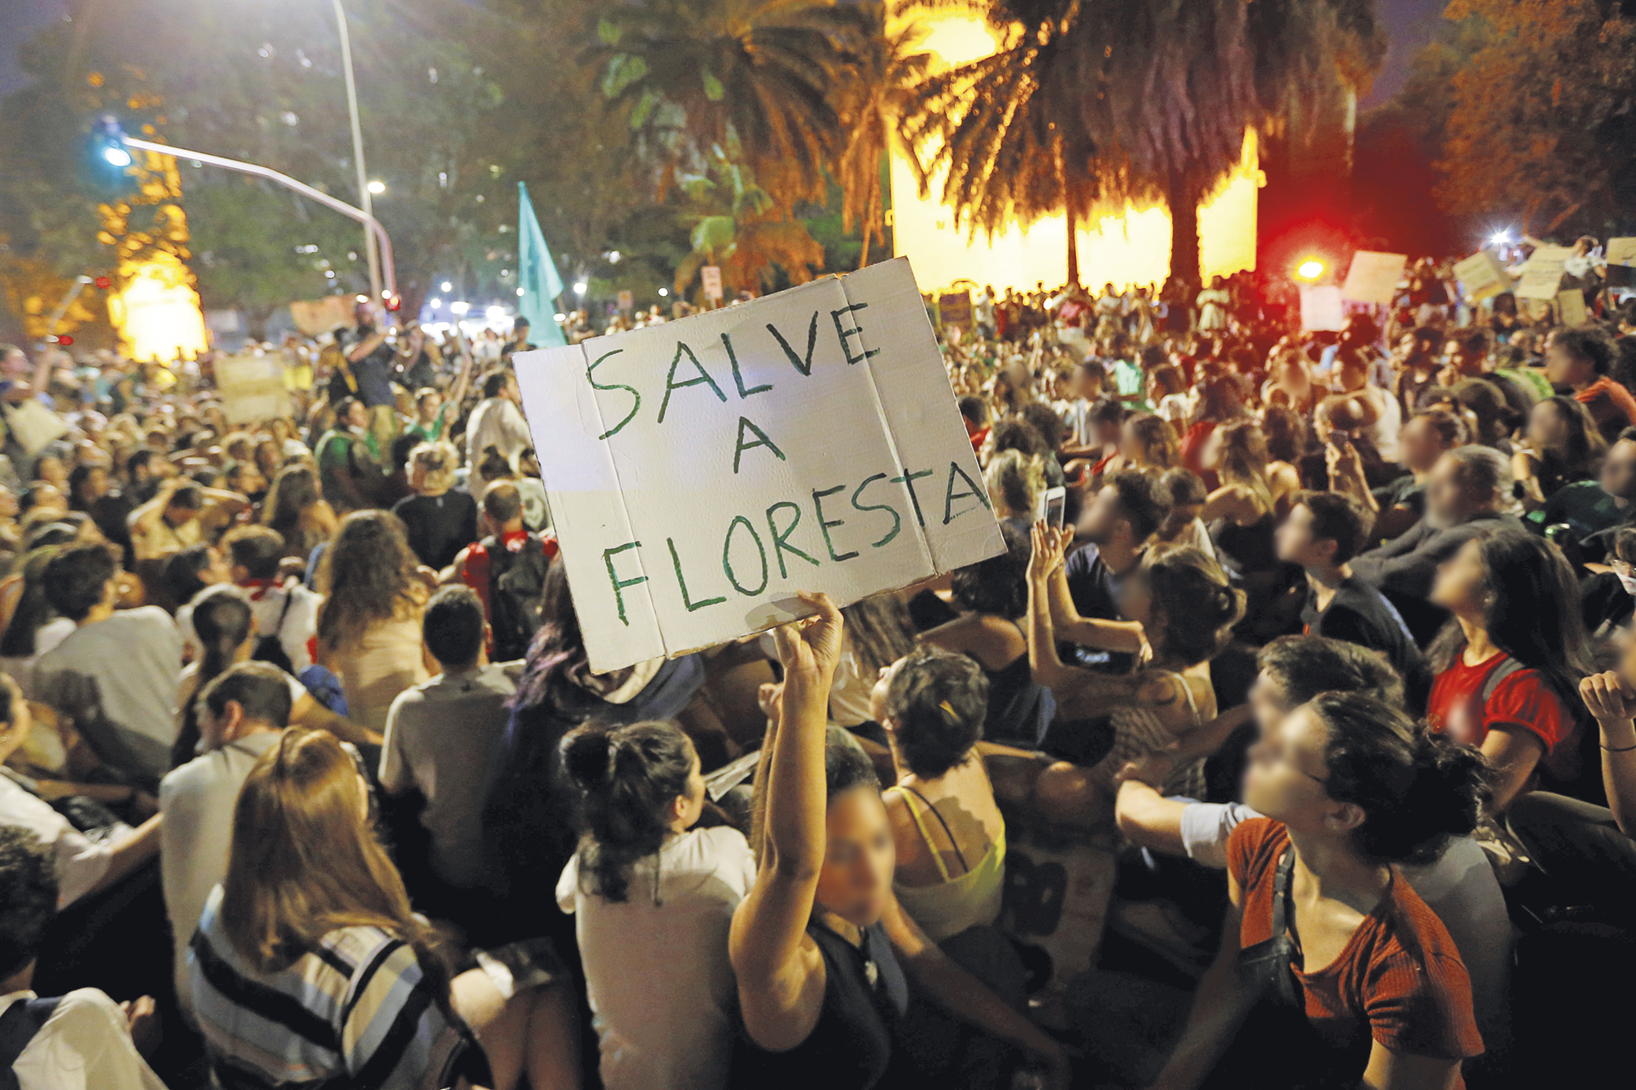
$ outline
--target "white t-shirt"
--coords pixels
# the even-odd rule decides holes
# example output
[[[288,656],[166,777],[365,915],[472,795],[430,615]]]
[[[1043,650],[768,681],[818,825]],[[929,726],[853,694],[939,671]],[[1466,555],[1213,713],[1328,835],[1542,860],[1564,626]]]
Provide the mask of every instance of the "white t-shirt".
[[[298,674],[312,664],[315,647],[317,616],[324,597],[294,582],[290,587],[244,588],[251,607],[256,639],[278,634],[280,645],[291,663],[291,674]],[[187,646],[192,648],[196,659],[202,657],[203,649],[192,623],[192,602],[177,609],[175,622]]]
[[[183,1010],[191,1012],[190,984],[186,957],[190,941],[212,888],[225,880],[231,838],[232,818],[240,789],[259,758],[278,742],[280,732],[258,731],[196,758],[167,774],[160,783],[158,798],[164,820],[161,824],[161,865],[163,894],[174,941],[174,969],[178,999]]]
[[[501,454],[513,468],[521,451],[533,445],[533,440],[525,419],[515,403],[505,397],[482,400],[472,412],[467,425],[467,454],[469,468],[475,473],[482,460],[484,450],[490,445],[496,446]]]
[[[128,1030],[126,1018],[114,1001],[102,991],[88,988],[65,993],[41,1029],[20,1054],[12,1069],[21,1090],[165,1090],[164,1084],[137,1052]],[[0,1016],[15,1002],[37,998],[32,991],[20,991],[0,996]]]
[[[104,762],[118,769],[157,780],[169,769],[169,750],[174,741],[177,687],[182,667],[183,642],[170,616],[161,608],[150,606],[116,612],[103,621],[81,626],[36,662],[35,680],[39,700],[73,716],[77,728]]]
[[[719,1090],[728,1078],[734,1033],[729,1015],[736,987],[728,955],[728,934],[733,912],[754,884],[755,862],[743,835],[730,828],[694,829],[670,839],[659,852],[634,866],[626,903],[612,903],[582,888],[578,855],[567,864],[556,889],[560,908],[576,915],[577,937],[587,979],[589,1000],[601,1041],[601,1075],[607,1090]],[[657,891],[653,870],[658,861]]]
[[[1453,838],[1440,858],[1428,866],[1398,866],[1403,876],[1440,919],[1451,936],[1470,977],[1474,1010],[1480,1030],[1486,1037],[1503,1027],[1508,1005],[1511,956],[1514,937],[1502,893],[1485,853],[1473,837]],[[1214,804],[1190,801],[1181,814],[1180,832],[1188,857],[1203,865],[1222,870],[1226,865],[1226,844],[1232,829],[1243,821],[1263,815],[1238,803]]]
[[[0,771],[0,824],[21,828],[37,836],[52,853],[59,886],[58,909],[63,909],[86,894],[103,878],[111,862],[111,848],[92,842],[80,833],[60,814],[47,803],[13,780],[9,771]]]
[[[478,670],[441,674],[400,694],[388,710],[378,778],[389,793],[416,787],[427,801],[420,820],[431,836],[430,865],[435,875],[451,885],[467,888],[485,884],[489,878],[481,812],[502,753],[501,745],[509,715],[505,705],[516,687],[500,667],[491,664]]]
[[[70,634],[76,630],[75,622],[59,616],[41,626],[35,633],[35,654],[23,657],[0,657],[0,671],[10,675],[28,699],[34,699],[34,680],[35,666],[40,656],[56,647]]]

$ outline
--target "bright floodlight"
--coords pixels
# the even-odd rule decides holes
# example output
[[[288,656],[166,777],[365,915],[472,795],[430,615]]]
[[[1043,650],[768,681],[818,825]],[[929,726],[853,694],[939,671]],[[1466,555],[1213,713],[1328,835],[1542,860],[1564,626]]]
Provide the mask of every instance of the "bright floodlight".
[[[442,299],[434,297],[429,302],[429,307],[432,309],[439,309],[442,305]]]
[[[521,287],[516,289],[516,294],[519,298],[525,296],[525,289]]]
[[[657,295],[662,298],[668,297],[669,292],[667,288],[662,287],[658,289]]]
[[[452,291],[452,283],[448,281],[444,281],[441,285],[441,290],[444,292],[448,292]]]
[[[498,321],[504,318],[506,315],[505,309],[498,305],[492,305],[487,308],[485,313],[488,320],[493,321]]]
[[[1495,233],[1489,240],[1491,245],[1501,245],[1510,241],[1510,234],[1509,229]]]
[[[1322,261],[1314,258],[1309,258],[1301,263],[1296,270],[1299,278],[1309,281],[1314,281],[1323,275],[1326,267]]]
[[[573,289],[576,294],[581,295],[585,294],[587,290],[587,285],[584,281],[574,283]]]
[[[456,315],[464,315],[469,311],[470,307],[469,303],[465,301],[455,301],[450,304],[450,311]]]
[[[125,147],[117,145],[109,145],[104,148],[102,153],[104,158],[110,165],[120,168],[129,167],[133,161],[132,155]]]
[[[553,316],[557,322],[562,322],[566,320],[566,314],[558,313]]]
[[[386,185],[383,181],[377,180],[373,180],[369,182],[367,187],[370,194],[375,195],[383,194],[386,190]]]
[[[608,253],[608,260],[612,263],[617,264],[620,260],[622,255],[619,251],[615,250]]]

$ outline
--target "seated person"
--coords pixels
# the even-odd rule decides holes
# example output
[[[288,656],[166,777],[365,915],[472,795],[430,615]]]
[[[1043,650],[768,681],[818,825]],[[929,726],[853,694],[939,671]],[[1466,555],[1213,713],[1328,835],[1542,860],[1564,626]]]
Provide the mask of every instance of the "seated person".
[[[240,789],[259,758],[276,743],[290,719],[291,695],[286,674],[269,663],[245,662],[230,667],[206,683],[195,699],[201,755],[169,773],[159,785],[159,804],[166,819],[162,836],[161,872],[164,897],[172,935],[178,1001],[184,1012],[191,1012],[186,953],[209,893],[226,877],[231,826],[224,816],[231,813]]]
[[[50,852],[56,869],[55,884],[60,896],[59,909],[106,890],[156,857],[161,843],[161,818],[155,815],[136,828],[107,841],[93,842],[85,837],[33,789],[47,786],[0,770],[0,825],[25,830],[37,837]],[[8,760],[27,743],[33,728],[33,716],[11,677],[0,674],[0,765]],[[128,801],[135,801],[136,788],[124,787]]]
[[[1504,1040],[1511,964],[1512,930],[1501,890],[1483,850],[1471,836],[1456,836],[1436,860],[1426,865],[1403,864],[1400,871],[1447,927],[1470,973],[1478,1023],[1490,1043]],[[1234,727],[1248,720],[1244,712],[1250,709],[1261,734],[1270,736],[1293,710],[1324,692],[1361,693],[1396,708],[1403,703],[1403,682],[1380,655],[1348,642],[1315,636],[1289,636],[1273,641],[1258,654],[1259,673],[1251,692],[1251,706],[1224,714]],[[1220,870],[1226,867],[1228,838],[1241,822],[1261,815],[1242,803],[1217,804],[1163,796],[1154,784],[1167,776],[1174,759],[1163,754],[1124,767],[1115,812],[1121,832],[1136,845]]]
[[[1135,574],[1149,542],[1166,520],[1168,499],[1151,476],[1138,472],[1124,472],[1109,477],[1086,506],[1075,532],[1088,543],[1068,556],[1062,570],[1067,598],[1052,580],[1052,614],[1062,639],[1080,645],[1063,603],[1071,599],[1073,615],[1087,619],[1109,621],[1127,620],[1118,603],[1124,582]],[[1100,653],[1076,647],[1073,656],[1078,665],[1100,665],[1114,673],[1126,673],[1135,662],[1135,653]]]
[[[26,829],[0,824],[0,1070],[8,1073],[18,1090],[164,1090],[164,1085],[140,1055],[158,1043],[154,1001],[149,996],[118,1005],[103,991],[82,987],[59,997],[38,998],[32,990],[34,970],[40,947],[61,898],[51,851]]]
[[[992,925],[999,916],[1005,883],[1006,829],[976,744],[982,736],[988,683],[980,667],[970,658],[933,647],[918,648],[883,671],[871,697],[876,719],[888,732],[898,782],[883,792],[897,850],[894,890],[902,906],[933,942],[943,943],[972,927]]]
[[[1049,690],[1034,680],[1029,665],[1029,643],[1023,621],[1027,613],[1028,537],[1006,522],[1000,525],[1008,550],[999,555],[955,571],[950,578],[955,604],[967,611],[963,616],[923,633],[920,639],[929,644],[973,657],[987,679],[988,696],[983,735],[991,740],[1032,748],[1040,743],[1057,707]]]
[[[264,526],[245,526],[230,531],[222,540],[232,582],[247,592],[254,617],[257,642],[252,658],[270,662],[298,678],[312,663],[321,596],[296,583],[286,585],[278,573],[286,549],[280,533]]]
[[[1155,1083],[1163,1087],[1196,1087],[1209,1075],[1229,1085],[1286,1085],[1295,1082],[1386,1087],[1459,1086],[1461,1064],[1485,1050],[1473,1013],[1469,975],[1447,930],[1394,865],[1436,857],[1450,836],[1469,833],[1478,821],[1485,765],[1477,751],[1429,736],[1398,710],[1358,693],[1327,693],[1296,709],[1252,748],[1245,802],[1270,817],[1252,819],[1236,827],[1228,842],[1229,898],[1220,951],[1198,990],[1183,1037]]]
[[[1569,540],[1582,549],[1582,560],[1594,561],[1602,559],[1607,550],[1607,545],[1594,546],[1586,540],[1631,521],[1634,513],[1630,504],[1636,499],[1636,428],[1626,428],[1609,450],[1596,481],[1581,481],[1564,485],[1545,503],[1539,517],[1544,526],[1567,524]]]
[[[1302,492],[1276,535],[1279,559],[1302,566],[1309,586],[1302,618],[1304,633],[1344,640],[1381,652],[1405,681],[1413,708],[1422,708],[1431,680],[1424,659],[1396,608],[1374,587],[1356,580],[1349,563],[1366,540],[1370,519],[1367,512],[1353,500],[1334,492]]]
[[[326,732],[290,728],[255,762],[235,804],[226,878],[210,895],[187,955],[193,1007],[215,1075],[225,1085],[270,1087],[307,1082],[413,1088],[453,1067],[481,1086],[515,1090],[525,1075],[532,1090],[579,1088],[578,1035],[572,995],[559,969],[539,987],[519,987],[509,995],[482,967],[451,976],[437,959],[430,927],[413,913],[401,878],[373,832],[366,783],[353,756]]]
[[[1581,768],[1578,729],[1572,710],[1578,679],[1592,672],[1592,657],[1578,608],[1577,585],[1562,552],[1549,542],[1520,530],[1497,530],[1466,542],[1439,570],[1430,600],[1454,614],[1427,653],[1435,676],[1425,718],[1431,730],[1480,748],[1497,771],[1489,812],[1501,814],[1518,795],[1533,788],[1542,773],[1561,786],[1577,781],[1588,771]]]

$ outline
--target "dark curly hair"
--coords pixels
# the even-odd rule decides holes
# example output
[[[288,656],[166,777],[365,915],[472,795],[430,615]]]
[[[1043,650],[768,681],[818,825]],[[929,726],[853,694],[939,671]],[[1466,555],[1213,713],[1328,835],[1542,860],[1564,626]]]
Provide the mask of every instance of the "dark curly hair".
[[[897,746],[909,769],[920,779],[934,779],[963,764],[981,738],[987,709],[989,683],[979,664],[969,656],[924,644],[906,655],[886,690],[885,709]]]
[[[1031,552],[1031,542],[1009,524],[1001,523],[1000,528],[1006,544],[1006,551],[975,564],[958,569],[951,575],[951,589],[956,602],[966,609],[977,613],[1016,619],[1027,614],[1027,567]]]
[[[317,633],[320,642],[333,650],[362,637],[374,623],[413,617],[424,603],[414,576],[418,560],[409,546],[402,523],[391,513],[366,509],[345,516],[324,554],[319,571],[319,584],[326,597]]]

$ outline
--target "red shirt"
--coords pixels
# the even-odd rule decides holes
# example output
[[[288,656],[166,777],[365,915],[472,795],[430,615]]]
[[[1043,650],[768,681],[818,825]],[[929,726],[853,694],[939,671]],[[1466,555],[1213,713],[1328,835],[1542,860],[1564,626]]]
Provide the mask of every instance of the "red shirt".
[[[1477,706],[1488,675],[1507,659],[1501,652],[1474,666],[1466,666],[1462,656],[1436,677],[1428,703],[1427,722],[1431,730],[1446,734],[1458,742],[1481,747],[1490,730],[1497,726],[1524,729],[1540,737],[1548,756],[1567,736],[1573,725],[1573,717],[1560,698],[1536,669],[1520,669],[1500,681],[1485,705]]]
[[[1477,1056],[1485,1050],[1473,1015],[1470,980],[1453,941],[1440,920],[1394,867],[1389,888],[1331,964],[1313,971],[1294,971],[1305,993],[1307,1016],[1318,1035],[1339,1049],[1352,1042],[1365,1024],[1372,1039],[1397,1053],[1454,1060]],[[1232,831],[1227,845],[1228,867],[1243,890],[1242,948],[1247,948],[1271,938],[1275,870],[1290,841],[1283,823],[1259,817],[1243,822]]]

